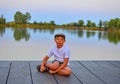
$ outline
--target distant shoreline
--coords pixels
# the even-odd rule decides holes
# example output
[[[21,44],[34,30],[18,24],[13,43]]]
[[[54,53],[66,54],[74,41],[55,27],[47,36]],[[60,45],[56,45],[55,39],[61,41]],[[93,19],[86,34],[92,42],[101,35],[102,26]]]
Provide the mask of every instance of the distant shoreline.
[[[51,28],[49,29],[53,28],[57,29],[55,28],[62,28],[76,30],[76,29],[79,30],[86,30],[99,31],[113,32],[120,32],[120,29],[116,29],[118,30],[114,29],[111,28],[106,30],[104,28],[92,27],[83,27],[69,26],[55,25],[44,25],[30,24],[13,24],[15,25],[11,24],[13,25],[9,24],[0,24],[0,28],[8,27],[9,29],[9,27],[16,28]]]

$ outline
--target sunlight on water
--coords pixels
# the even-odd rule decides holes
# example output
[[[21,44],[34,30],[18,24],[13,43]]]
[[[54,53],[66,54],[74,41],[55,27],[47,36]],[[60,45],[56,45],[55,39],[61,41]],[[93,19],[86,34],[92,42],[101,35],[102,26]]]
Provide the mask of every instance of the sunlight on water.
[[[55,45],[54,40],[54,35],[57,33],[65,33],[66,37],[66,45],[70,48],[71,52],[71,60],[120,60],[120,34],[116,34],[116,33],[111,34],[106,32],[90,31],[71,30],[63,29],[32,29],[26,28],[28,29],[22,28],[3,28],[5,29],[0,29],[0,60],[41,60],[46,54],[49,49],[54,45]],[[53,59],[52,57],[51,60]]]

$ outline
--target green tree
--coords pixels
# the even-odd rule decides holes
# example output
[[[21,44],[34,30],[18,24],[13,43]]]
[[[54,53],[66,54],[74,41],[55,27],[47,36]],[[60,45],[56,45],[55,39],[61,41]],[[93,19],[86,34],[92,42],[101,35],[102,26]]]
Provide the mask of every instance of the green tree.
[[[38,24],[37,21],[34,21],[33,24]]]
[[[84,25],[84,21],[83,20],[79,20],[78,23],[78,24],[79,27],[83,27]]]
[[[15,23],[20,24],[22,24],[22,13],[19,11],[17,11],[14,16],[14,19]]]
[[[55,22],[54,21],[50,21],[50,25],[55,25]]]
[[[26,14],[22,14],[22,12],[18,11],[17,11],[14,16],[15,23],[20,24],[26,23],[24,24],[28,23],[28,22],[31,18],[31,17],[30,13],[26,12]]]
[[[27,23],[26,19],[27,19],[26,15],[24,14],[22,14],[22,23]]]
[[[78,26],[76,22],[72,22],[67,25],[69,26]]]
[[[120,28],[120,20],[117,25],[118,27],[119,30]]]
[[[116,18],[114,19],[110,19],[110,21],[108,23],[108,27],[114,29],[120,29],[120,18]]]
[[[88,27],[92,27],[92,22],[89,20],[87,20],[87,22],[86,26]]]
[[[119,22],[120,24],[120,19],[118,18],[113,19],[115,20],[115,29],[120,29],[119,24],[120,26]]]
[[[37,24],[42,25],[43,25],[43,22],[40,22]]]
[[[96,27],[96,23],[94,22],[92,22],[92,27]]]
[[[0,20],[0,24],[5,24],[6,23],[6,19],[2,16],[4,15],[1,15]]]
[[[99,24],[99,28],[102,28],[102,20],[100,20],[98,26]]]
[[[108,21],[103,21],[102,24],[105,31],[107,30],[108,26]]]
[[[31,17],[30,13],[26,12],[26,14],[23,14],[23,23],[28,23],[28,22],[31,18]]]

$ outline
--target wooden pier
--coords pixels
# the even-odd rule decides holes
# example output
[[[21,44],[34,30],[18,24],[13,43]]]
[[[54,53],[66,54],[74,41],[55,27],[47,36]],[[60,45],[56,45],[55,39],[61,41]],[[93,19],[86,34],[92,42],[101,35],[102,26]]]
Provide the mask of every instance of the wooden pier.
[[[42,62],[36,61],[0,61],[0,84],[120,84],[120,61],[70,61],[70,66],[72,70],[72,74],[69,76],[62,76],[55,74],[50,74],[46,72],[44,73],[37,72],[36,67],[36,65],[40,64]]]

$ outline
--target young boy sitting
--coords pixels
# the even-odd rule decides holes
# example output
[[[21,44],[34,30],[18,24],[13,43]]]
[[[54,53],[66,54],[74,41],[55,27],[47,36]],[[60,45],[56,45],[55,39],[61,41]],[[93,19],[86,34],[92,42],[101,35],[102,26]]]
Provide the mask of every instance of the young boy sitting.
[[[66,76],[70,75],[72,71],[71,70],[68,66],[69,62],[70,55],[70,51],[69,48],[64,45],[64,44],[66,40],[65,39],[65,35],[63,34],[56,34],[54,37],[54,41],[55,39],[56,46],[55,46],[49,50],[48,54],[43,58],[41,65],[37,66],[37,70],[41,72],[43,72],[47,71],[52,74],[56,73],[60,75],[66,75]],[[53,54],[54,56],[54,61],[52,61],[52,63],[47,64],[48,59],[52,56]]]

